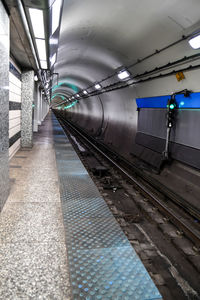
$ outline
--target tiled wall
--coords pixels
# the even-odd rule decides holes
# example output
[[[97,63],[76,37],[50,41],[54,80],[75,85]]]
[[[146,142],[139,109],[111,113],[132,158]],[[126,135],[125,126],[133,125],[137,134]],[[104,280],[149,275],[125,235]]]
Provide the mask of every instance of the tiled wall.
[[[16,69],[13,65],[14,64],[10,63],[9,82],[9,159],[17,152],[20,147],[21,135],[21,75]]]

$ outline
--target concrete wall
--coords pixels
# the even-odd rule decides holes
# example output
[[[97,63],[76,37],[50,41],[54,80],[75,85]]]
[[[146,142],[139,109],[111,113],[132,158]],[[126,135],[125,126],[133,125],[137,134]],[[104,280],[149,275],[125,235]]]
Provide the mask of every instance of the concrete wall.
[[[0,114],[0,210],[2,209],[5,202],[7,198],[9,191],[9,161],[8,163],[9,157],[9,37],[9,19],[4,7],[0,0],[0,55],[1,59],[0,64],[0,109],[1,107]]]
[[[125,156],[131,158],[131,152],[140,156],[144,148],[137,144],[136,135],[138,128],[138,114],[136,102],[136,98],[150,97],[154,96],[169,95],[180,90],[187,89],[193,92],[200,92],[200,87],[199,83],[200,73],[200,69],[188,70],[184,72],[185,78],[181,81],[177,81],[175,74],[146,81],[135,84],[123,89],[114,91],[83,99],[77,104],[65,112],[66,117],[89,132],[90,134],[99,136],[103,142],[110,146],[116,151]],[[152,57],[136,65],[131,71],[133,76],[162,66],[168,62],[176,60],[188,55],[192,55],[200,52],[199,50],[193,50],[189,45],[188,41],[186,40]],[[186,109],[190,118],[182,117],[183,114],[180,109],[177,113],[177,126],[173,134],[173,141],[187,147],[194,147],[194,142],[188,143],[188,140],[199,141],[198,130],[192,130],[198,126],[195,120],[199,120],[198,127],[200,126],[200,109],[196,109],[193,113],[190,109]],[[198,59],[175,66],[169,67],[163,71],[156,71],[149,76],[153,77],[168,72],[182,68],[188,68],[191,64],[195,66],[199,63]],[[154,118],[153,121],[158,129],[158,137],[160,125],[166,125],[166,108],[161,112],[163,120],[162,124],[158,123],[159,118]],[[141,157],[146,161],[151,162],[150,156],[153,152],[148,149],[145,155]],[[182,155],[183,149],[180,147],[178,158],[182,161]],[[143,75],[140,79],[147,79],[148,76]],[[109,79],[106,83],[108,85],[112,83]],[[188,156],[194,155],[189,151]],[[193,161],[192,165],[197,167]],[[190,116],[195,113],[195,117]],[[184,157],[184,162],[188,161]],[[156,131],[153,135],[157,136]],[[166,127],[165,132],[164,139],[166,135]],[[159,155],[159,160],[162,158]]]
[[[29,147],[27,148],[32,147],[33,141],[33,117],[34,87],[34,71],[30,70],[31,71],[26,71],[22,73],[22,107],[21,128],[21,147],[24,148]]]

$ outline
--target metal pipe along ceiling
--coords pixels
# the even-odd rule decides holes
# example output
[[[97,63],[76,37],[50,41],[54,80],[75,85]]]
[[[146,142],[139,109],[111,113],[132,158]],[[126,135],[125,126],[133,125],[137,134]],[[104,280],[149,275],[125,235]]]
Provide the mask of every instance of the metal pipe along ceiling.
[[[95,82],[99,81],[113,73],[119,68],[129,65],[146,56],[182,38],[182,35],[189,32],[199,20],[198,12],[200,8],[200,3],[196,0],[189,1],[183,0],[172,1],[168,0],[161,4],[160,0],[145,1],[131,0],[122,1],[118,0],[113,4],[113,0],[105,1],[96,1],[86,0],[84,2],[77,0],[70,3],[64,0],[63,12],[61,22],[60,38],[57,61],[55,71],[59,73],[59,80],[75,84],[81,90],[86,88]],[[175,48],[185,49],[183,54],[194,54],[187,42],[183,40],[180,45],[157,55],[158,59],[161,63],[168,63],[167,52],[176,52]],[[160,66],[152,59],[135,67],[131,72],[146,71],[150,65],[155,66]],[[179,55],[174,55],[178,59]]]

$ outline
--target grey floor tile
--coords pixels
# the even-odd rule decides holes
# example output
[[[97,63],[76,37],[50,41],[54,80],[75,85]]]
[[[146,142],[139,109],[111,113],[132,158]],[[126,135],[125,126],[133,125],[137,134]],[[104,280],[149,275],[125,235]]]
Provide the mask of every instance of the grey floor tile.
[[[65,243],[56,243],[49,242],[47,243],[21,243],[11,244],[7,243],[1,244],[0,263],[1,267],[0,276],[0,299],[13,299],[11,300],[20,299],[64,299],[71,299],[70,294],[70,286],[68,269],[66,255]]]
[[[64,241],[64,230],[62,221],[63,219],[60,204],[50,202],[48,203],[28,203],[22,202],[16,203],[7,202],[1,214],[0,225],[0,241],[3,242],[15,243],[20,242],[43,242],[51,240],[52,241]]]

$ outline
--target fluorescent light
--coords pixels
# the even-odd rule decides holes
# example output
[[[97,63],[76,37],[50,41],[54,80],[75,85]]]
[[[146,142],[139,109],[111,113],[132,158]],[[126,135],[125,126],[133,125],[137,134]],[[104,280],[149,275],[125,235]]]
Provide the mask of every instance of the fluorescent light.
[[[118,74],[119,79],[123,80],[128,78],[129,76],[130,78],[130,73],[126,70],[122,70],[124,71],[120,71]]]
[[[40,64],[42,69],[47,69],[47,62],[42,60],[40,60]]]
[[[58,43],[58,39],[56,38],[50,38],[49,42],[51,46],[52,45],[57,45]]]
[[[87,95],[89,93],[85,90],[84,89],[83,94]]]
[[[29,8],[29,12],[32,24],[34,34],[35,38],[45,38],[44,27],[43,11],[38,9]]]
[[[51,60],[51,66],[53,66],[55,64],[56,60],[56,53],[51,57],[50,62]]]
[[[190,46],[194,49],[196,49],[200,48],[200,35],[198,35],[194,37],[189,40],[189,42]]]
[[[78,94],[75,96],[80,97],[80,95]]]
[[[41,39],[35,39],[37,47],[39,58],[41,60],[46,60],[46,49],[45,40]]]
[[[95,84],[95,89],[99,90],[100,89],[103,87],[99,84]]]
[[[36,74],[34,77],[34,81],[38,81],[38,78]]]
[[[55,32],[59,25],[60,15],[61,4],[61,0],[56,0],[53,5],[52,8],[52,35]]]

